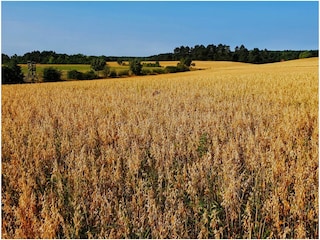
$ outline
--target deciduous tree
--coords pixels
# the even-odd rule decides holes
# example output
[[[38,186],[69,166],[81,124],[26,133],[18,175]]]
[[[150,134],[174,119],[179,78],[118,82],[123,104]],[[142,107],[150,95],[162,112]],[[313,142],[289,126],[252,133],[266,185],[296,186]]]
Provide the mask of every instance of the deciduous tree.
[[[142,65],[139,59],[132,59],[134,60],[130,61],[130,71],[135,75],[141,75],[141,71],[143,66]]]

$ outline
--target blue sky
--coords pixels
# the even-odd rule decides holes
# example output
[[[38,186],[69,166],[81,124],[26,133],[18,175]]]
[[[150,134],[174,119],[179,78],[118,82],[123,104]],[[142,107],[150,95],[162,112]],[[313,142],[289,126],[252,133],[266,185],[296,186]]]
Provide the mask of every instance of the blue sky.
[[[210,1],[202,2],[62,2],[2,2],[1,33],[2,52],[11,55],[16,54],[21,55],[32,50],[52,50],[58,53],[115,56],[148,56],[161,53],[173,52],[174,48],[184,45],[193,46],[197,44],[227,44],[233,50],[235,46],[243,44],[249,49],[255,48],[273,50],[301,50],[318,49],[318,1],[304,2],[214,2]]]

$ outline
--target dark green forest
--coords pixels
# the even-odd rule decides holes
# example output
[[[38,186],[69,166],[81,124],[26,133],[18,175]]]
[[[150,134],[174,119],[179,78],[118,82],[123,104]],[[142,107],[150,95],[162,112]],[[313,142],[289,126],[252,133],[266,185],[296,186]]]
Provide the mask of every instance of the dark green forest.
[[[195,45],[194,47],[184,46],[177,47],[170,53],[163,53],[156,55],[145,57],[139,57],[140,60],[145,61],[169,61],[174,60],[178,61],[182,59],[200,60],[209,61],[230,61],[250,63],[259,64],[276,62],[311,57],[318,57],[318,50],[293,50],[271,51],[266,49],[262,50],[255,48],[249,51],[244,45],[238,46],[232,51],[228,45],[220,44],[218,45],[210,44],[206,46],[202,45]],[[115,56],[87,56],[83,54],[76,54],[70,55],[57,53],[53,51],[33,51],[24,54],[23,56],[14,55],[10,57],[6,54],[2,54],[2,64],[8,63],[13,59],[20,64],[25,64],[29,61],[33,61],[42,64],[91,64],[95,58],[103,59],[107,62],[112,61],[129,61],[137,57]]]

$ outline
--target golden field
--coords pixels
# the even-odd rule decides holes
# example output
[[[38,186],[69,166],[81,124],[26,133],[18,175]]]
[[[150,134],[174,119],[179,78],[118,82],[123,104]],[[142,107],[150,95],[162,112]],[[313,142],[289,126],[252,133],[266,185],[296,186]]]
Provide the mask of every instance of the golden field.
[[[163,75],[89,81],[2,86],[2,238],[318,238],[319,225],[318,180],[318,58],[259,65],[225,62],[205,62],[195,61],[197,67],[205,70]]]

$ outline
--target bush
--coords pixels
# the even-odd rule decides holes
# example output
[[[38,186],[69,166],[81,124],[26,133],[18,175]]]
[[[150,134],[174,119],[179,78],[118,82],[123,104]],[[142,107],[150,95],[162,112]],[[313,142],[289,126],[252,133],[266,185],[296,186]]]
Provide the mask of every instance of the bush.
[[[188,58],[184,59],[184,61],[181,61],[182,63],[188,67],[190,67],[192,63],[192,59],[190,57],[186,57]]]
[[[10,84],[23,83],[23,80],[24,76],[21,70],[21,67],[17,65],[17,62],[15,61],[11,61],[8,66],[2,66],[2,84]]]
[[[105,65],[103,70],[102,71],[103,77],[105,77],[105,78],[109,76],[110,72],[110,67],[107,65]]]
[[[156,68],[151,71],[155,74],[164,74],[165,72],[166,71],[162,68]]]
[[[176,67],[174,66],[168,66],[165,68],[165,72],[168,73],[172,73],[181,72],[190,71],[189,65],[188,67],[187,64],[191,64],[191,59],[187,58],[189,59],[184,60],[186,59],[181,59],[179,63],[178,63]]]
[[[135,59],[133,59],[130,63],[130,71],[135,75],[141,75],[142,65],[140,61],[141,60]]]
[[[58,70],[54,68],[50,67],[46,68],[44,68],[43,73],[43,81],[46,82],[50,82],[61,81],[61,72]]]
[[[174,73],[178,72],[178,70],[176,66],[166,66],[164,70],[165,73]]]
[[[95,71],[99,71],[103,70],[106,64],[106,61],[102,58],[96,58],[92,60],[91,64],[91,68]]]
[[[143,66],[146,67],[161,67],[159,63],[159,61],[154,62],[156,63],[143,63]]]
[[[114,69],[110,71],[109,76],[110,77],[112,78],[116,78],[117,77],[117,73]]]
[[[189,67],[181,63],[178,63],[177,66],[177,71],[179,72],[183,72],[191,70],[189,68]]]
[[[84,75],[83,73],[76,70],[70,70],[72,71],[68,71],[67,76],[68,79],[82,80],[84,79]]]
[[[301,52],[299,55],[299,59],[312,57],[312,53],[309,51],[303,51],[305,52]]]
[[[191,58],[187,58],[185,59],[181,59],[179,63],[177,65],[178,72],[182,72],[191,70],[189,68],[192,62]]]
[[[125,76],[129,76],[130,74],[129,75],[129,70],[120,70],[117,74],[118,77]]]
[[[89,71],[85,73],[84,74],[84,79],[87,80],[97,79],[100,77],[92,70],[90,71]]]
[[[148,69],[142,69],[141,74],[142,75],[148,75],[152,74],[152,70]]]
[[[118,66],[119,64],[121,66],[123,62],[121,59],[117,59]]]
[[[98,79],[99,77],[93,70],[83,73],[76,70],[72,70],[67,73],[67,75],[68,79],[83,80],[87,80]]]

